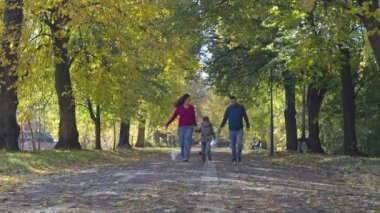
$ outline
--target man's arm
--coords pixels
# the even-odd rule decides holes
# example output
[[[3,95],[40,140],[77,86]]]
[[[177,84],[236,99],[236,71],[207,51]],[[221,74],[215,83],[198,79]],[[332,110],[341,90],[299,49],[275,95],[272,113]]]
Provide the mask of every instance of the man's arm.
[[[225,111],[222,122],[220,126],[220,129],[224,127],[227,121],[228,117],[228,107]]]
[[[243,117],[245,121],[247,129],[251,129],[250,128],[249,118],[248,117],[244,106],[242,106],[243,113]]]

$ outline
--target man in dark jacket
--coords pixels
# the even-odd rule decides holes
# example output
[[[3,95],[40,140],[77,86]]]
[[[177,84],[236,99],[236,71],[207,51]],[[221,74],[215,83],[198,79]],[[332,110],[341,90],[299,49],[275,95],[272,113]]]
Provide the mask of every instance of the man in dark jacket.
[[[243,105],[240,105],[237,101],[236,97],[232,96],[231,98],[230,96],[230,106],[228,106],[225,112],[219,131],[224,127],[228,119],[229,127],[229,138],[231,147],[232,155],[232,162],[241,162],[241,157],[243,145],[243,137],[244,133],[243,128],[243,120],[244,118],[246,125],[248,131],[250,128],[249,120],[245,109]]]

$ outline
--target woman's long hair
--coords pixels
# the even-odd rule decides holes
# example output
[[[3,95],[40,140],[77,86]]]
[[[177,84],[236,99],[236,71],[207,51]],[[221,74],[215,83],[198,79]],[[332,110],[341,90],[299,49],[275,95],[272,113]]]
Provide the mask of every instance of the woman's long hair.
[[[190,98],[190,95],[188,94],[186,94],[182,96],[175,102],[174,106],[175,104],[175,108],[176,107],[184,105],[185,101],[189,98]]]

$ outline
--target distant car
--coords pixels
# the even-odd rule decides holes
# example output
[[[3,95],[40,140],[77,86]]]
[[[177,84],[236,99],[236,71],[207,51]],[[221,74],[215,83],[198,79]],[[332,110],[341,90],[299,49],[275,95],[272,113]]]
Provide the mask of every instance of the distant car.
[[[252,143],[251,148],[252,150],[257,149],[266,149],[266,142],[264,141],[258,140],[256,140]]]
[[[24,142],[31,141],[33,137],[38,140],[42,142],[53,143],[55,142],[53,138],[50,133],[46,132],[33,132],[33,133],[29,131],[24,131],[20,137],[19,140],[19,142]]]

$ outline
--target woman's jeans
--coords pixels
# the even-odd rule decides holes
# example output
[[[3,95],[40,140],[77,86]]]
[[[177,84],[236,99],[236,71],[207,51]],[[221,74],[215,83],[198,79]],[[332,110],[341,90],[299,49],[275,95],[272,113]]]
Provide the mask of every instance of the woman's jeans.
[[[189,159],[190,155],[190,152],[192,144],[192,137],[194,129],[194,127],[192,126],[181,126],[183,127],[179,127],[178,130],[179,141],[181,149],[181,157],[184,159]]]

